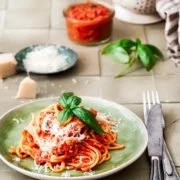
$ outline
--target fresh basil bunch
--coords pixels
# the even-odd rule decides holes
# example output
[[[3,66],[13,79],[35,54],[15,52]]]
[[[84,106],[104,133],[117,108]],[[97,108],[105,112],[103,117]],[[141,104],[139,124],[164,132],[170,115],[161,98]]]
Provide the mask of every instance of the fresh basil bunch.
[[[100,134],[104,132],[101,127],[98,123],[93,114],[89,111],[88,110],[81,107],[79,107],[79,105],[81,102],[81,98],[75,95],[71,92],[67,92],[62,94],[59,100],[59,104],[63,106],[64,109],[63,110],[59,112],[59,116],[58,117],[61,124],[65,124],[69,122],[71,119],[73,115],[77,117],[81,120],[97,133]]]
[[[102,53],[103,55],[107,55],[111,57],[112,57],[112,59],[123,64],[127,64],[127,68],[123,71],[119,73],[116,77],[120,77],[126,74],[127,71],[138,61],[145,67],[147,71],[149,71],[153,68],[156,63],[157,60],[163,58],[163,54],[161,52],[157,47],[150,44],[142,44],[141,40],[140,39],[136,39],[136,41],[135,41],[128,39],[122,39],[111,43],[105,47],[103,48]]]

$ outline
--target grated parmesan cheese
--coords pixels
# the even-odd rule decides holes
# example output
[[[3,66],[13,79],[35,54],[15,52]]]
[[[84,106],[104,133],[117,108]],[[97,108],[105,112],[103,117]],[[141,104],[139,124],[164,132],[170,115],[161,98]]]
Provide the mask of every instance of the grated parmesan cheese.
[[[83,173],[84,175],[91,176],[95,174],[95,172],[93,171],[87,171]]]
[[[37,164],[35,160],[34,161],[34,170],[35,170],[39,173],[45,172],[43,173],[49,173],[50,171],[47,165],[48,164],[41,165]]]
[[[29,72],[48,73],[61,71],[66,69],[68,65],[67,58],[68,57],[60,54],[58,54],[57,49],[53,46],[45,46],[39,47],[39,46],[35,48],[34,47],[33,51],[28,53],[25,60],[23,62],[25,67],[28,73]]]
[[[46,114],[42,122],[41,129],[43,131],[48,132],[52,135],[54,135],[54,137],[52,140],[46,139],[40,139],[40,141],[38,143],[40,147],[43,152],[50,152],[57,144],[57,139],[60,139],[60,145],[62,145],[68,141],[70,140],[74,140],[78,142],[81,142],[84,138],[85,140],[85,134],[81,133],[80,134],[81,130],[82,127],[77,125],[75,122],[70,122],[65,126],[61,126],[59,122],[55,119],[53,119],[53,114]]]
[[[61,176],[65,178],[70,177],[71,176],[70,172],[66,171],[62,173]]]
[[[72,80],[73,84],[77,84],[78,81],[76,80],[78,79],[72,78]]]
[[[21,159],[19,157],[15,157],[14,156],[13,161],[19,162]]]

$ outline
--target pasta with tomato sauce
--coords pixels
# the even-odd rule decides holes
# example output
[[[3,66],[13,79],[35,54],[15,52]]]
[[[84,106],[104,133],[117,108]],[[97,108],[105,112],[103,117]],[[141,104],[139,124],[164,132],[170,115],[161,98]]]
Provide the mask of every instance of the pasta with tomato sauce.
[[[60,124],[58,120],[58,114],[62,109],[61,105],[57,104],[53,104],[40,111],[39,115],[32,114],[32,119],[28,126],[23,129],[21,138],[18,146],[16,147],[13,146],[9,148],[10,153],[16,154],[20,158],[25,158],[29,156],[33,158],[36,164],[40,165],[44,164],[48,166],[53,172],[60,172],[66,169],[73,169],[85,171],[89,171],[98,165],[110,159],[111,156],[109,150],[123,149],[125,146],[122,144],[116,144],[117,134],[112,128],[113,121],[106,115],[97,111],[93,109],[90,110],[95,117],[98,123],[105,132],[101,134],[97,134],[82,121],[75,116],[72,116],[71,120],[64,124]]]

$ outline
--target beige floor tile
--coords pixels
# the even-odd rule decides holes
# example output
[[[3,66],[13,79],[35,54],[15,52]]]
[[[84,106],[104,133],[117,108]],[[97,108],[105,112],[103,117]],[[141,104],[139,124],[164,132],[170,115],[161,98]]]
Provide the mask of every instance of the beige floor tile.
[[[8,171],[6,170],[11,170],[10,167],[9,168],[6,164],[5,166],[5,162],[4,164],[0,159],[0,171],[6,171],[4,170]]]
[[[49,31],[47,30],[41,30],[36,29],[38,30],[7,30],[3,32],[1,41],[0,42],[0,51],[5,52],[14,52],[14,53],[27,46],[33,45],[35,44],[48,43],[48,39]]]
[[[179,119],[166,129],[165,133],[166,137],[166,141],[169,149],[171,153],[173,159],[176,165],[176,166],[180,166],[180,153],[179,149],[180,145],[180,135],[179,131],[180,127],[180,119]]]
[[[92,96],[99,97],[101,92],[100,89],[99,78],[95,77],[86,77],[68,76],[61,73],[61,74],[53,76],[45,77],[41,77],[39,76],[34,78],[39,82],[40,88],[43,91],[39,94],[39,98],[44,97],[59,96],[62,92],[67,91],[71,91],[79,95],[84,96]],[[46,92],[47,90],[47,94]]]
[[[59,8],[52,8],[51,11],[51,28],[54,29],[64,29],[66,26],[65,19],[63,15],[63,8],[61,7]]]
[[[140,171],[135,170],[131,170],[130,172],[129,168],[127,168],[123,170],[118,173],[115,174],[106,178],[102,178],[105,180],[112,180],[110,179],[116,180],[120,180],[118,179],[125,180],[147,180],[149,175],[149,171],[147,170],[142,170],[144,171],[138,170]]]
[[[7,0],[0,0],[0,9],[5,9],[6,7]]]
[[[180,110],[180,104],[178,103],[172,103],[168,104],[164,103],[165,104],[162,104],[164,119],[165,119],[166,130],[169,126],[175,122],[180,119],[179,108]]]
[[[0,10],[0,30],[3,30],[4,28],[5,14],[5,10]]]
[[[63,45],[67,46],[71,48],[78,53],[79,57],[79,62],[72,72],[72,74],[77,75],[99,75],[100,72],[99,67],[99,62],[98,53],[99,49],[96,47],[91,47],[81,46],[74,43],[69,40],[68,38],[65,30],[51,30],[50,33],[50,37],[49,42],[52,43]]]
[[[76,45],[76,44],[69,39],[65,28],[64,30],[62,29],[60,30],[50,30],[49,41],[51,43],[59,44],[63,45],[67,45],[71,47],[75,47]],[[78,45],[76,46],[79,47],[84,47],[82,46]]]
[[[155,75],[180,75],[180,68],[176,67],[174,63],[175,62],[170,61],[167,56],[167,51],[163,50],[162,52],[163,52],[165,59],[164,61],[158,61],[156,65],[153,69],[154,76]]]
[[[178,76],[159,76],[155,77],[155,79],[156,88],[159,92],[160,94],[160,98],[162,102],[180,102],[180,77]]]
[[[129,168],[131,167],[127,167],[127,168],[113,175],[103,178],[103,180],[111,180],[113,178],[115,180],[120,180],[118,179],[125,180],[147,180],[148,178],[149,171],[147,170],[139,170],[139,171],[132,169]],[[12,171],[0,171],[0,175],[2,179],[7,180],[35,180],[35,179],[28,177],[16,172],[11,170]]]
[[[117,62],[112,60],[113,59],[107,56],[101,55],[100,56],[101,71],[101,75],[104,76],[114,76],[118,74],[118,73],[123,71],[126,67],[126,66]],[[146,69],[142,68],[142,67],[139,62],[138,64],[137,64],[131,68],[131,70],[125,75],[130,76],[149,76],[153,73],[146,71]]]
[[[116,40],[122,38],[130,38],[134,39],[138,38],[142,40],[144,42],[146,42],[146,39],[144,30],[144,26],[138,25],[129,24],[118,20],[116,19],[114,19],[113,41],[114,40]]]
[[[74,4],[72,3],[84,2],[84,0],[75,0],[77,1],[71,0],[62,1],[60,0],[52,0],[52,7],[55,8],[62,8],[63,7],[64,8],[68,6],[69,5]]]
[[[155,67],[154,67],[153,71],[155,75],[180,75],[180,68],[176,67],[176,65],[174,64],[175,63],[169,60],[165,60],[167,61],[159,61]]]
[[[51,7],[51,0],[27,0],[23,1],[25,0],[15,0],[17,1],[12,0],[8,0],[8,9],[47,9]]]
[[[9,171],[0,171],[0,175],[2,179],[7,180],[36,180],[27,176],[25,176],[19,173],[12,170],[7,170]]]
[[[142,103],[142,92],[154,88],[152,77],[146,76],[147,77],[142,77],[138,76],[140,77],[123,77],[118,79],[108,78],[101,78],[102,96],[104,98],[120,103]]]
[[[21,28],[48,28],[50,25],[50,14],[49,10],[44,10],[38,9],[40,10],[34,9],[35,10],[31,9],[26,10],[24,9],[22,10],[9,10],[6,12],[5,27],[6,28],[20,29]]]
[[[164,22],[160,23],[151,25],[146,25],[145,28],[146,36],[147,34],[148,43],[153,44],[160,48],[161,49],[165,49],[166,47],[166,42],[164,32]]]

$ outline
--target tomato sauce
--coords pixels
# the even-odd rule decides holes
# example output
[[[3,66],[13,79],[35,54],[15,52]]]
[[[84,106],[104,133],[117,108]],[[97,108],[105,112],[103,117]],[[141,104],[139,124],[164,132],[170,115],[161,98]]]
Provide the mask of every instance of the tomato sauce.
[[[82,3],[76,4],[69,6],[67,10],[63,12],[66,18],[67,28],[69,38],[78,43],[86,44],[90,44],[91,45],[96,43],[100,43],[103,41],[109,40],[111,36],[112,30],[112,20],[114,15],[114,11],[111,9],[101,4],[91,3],[93,2],[89,2],[85,3]]]

